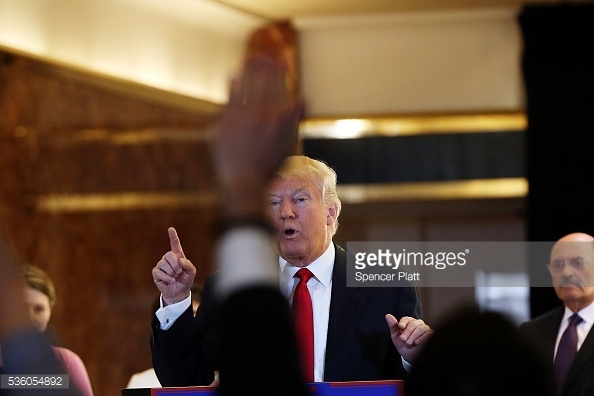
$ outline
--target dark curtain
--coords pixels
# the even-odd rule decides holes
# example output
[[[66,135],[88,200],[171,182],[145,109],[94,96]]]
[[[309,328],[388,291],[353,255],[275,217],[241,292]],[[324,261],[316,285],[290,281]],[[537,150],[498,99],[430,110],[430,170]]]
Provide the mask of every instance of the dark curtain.
[[[530,241],[553,241],[568,233],[579,231],[594,234],[594,221],[592,185],[594,181],[593,165],[594,121],[594,4],[559,4],[554,5],[526,6],[519,17],[524,43],[524,48],[522,68],[526,91],[528,123],[527,140],[527,174],[529,182],[528,207],[528,237]],[[542,313],[559,304],[552,288],[531,288],[531,303],[532,317]],[[544,271],[548,257],[531,257],[531,275]]]

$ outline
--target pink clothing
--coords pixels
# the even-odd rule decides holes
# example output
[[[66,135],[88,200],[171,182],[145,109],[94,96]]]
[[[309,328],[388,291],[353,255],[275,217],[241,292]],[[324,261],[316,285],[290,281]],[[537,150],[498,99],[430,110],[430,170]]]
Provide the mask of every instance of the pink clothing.
[[[85,365],[79,356],[72,351],[61,347],[52,347],[60,361],[64,364],[70,379],[70,385],[78,388],[82,396],[93,396],[93,393],[90,381]]]

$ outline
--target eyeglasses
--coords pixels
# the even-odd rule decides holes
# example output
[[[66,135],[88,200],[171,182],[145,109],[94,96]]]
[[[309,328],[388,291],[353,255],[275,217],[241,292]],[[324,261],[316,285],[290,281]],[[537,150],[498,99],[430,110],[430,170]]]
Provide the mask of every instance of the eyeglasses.
[[[574,269],[577,270],[581,270],[585,269],[586,265],[588,264],[588,260],[581,258],[574,258],[567,260],[555,260],[547,265],[549,269],[553,272],[561,272],[564,270],[566,263]]]

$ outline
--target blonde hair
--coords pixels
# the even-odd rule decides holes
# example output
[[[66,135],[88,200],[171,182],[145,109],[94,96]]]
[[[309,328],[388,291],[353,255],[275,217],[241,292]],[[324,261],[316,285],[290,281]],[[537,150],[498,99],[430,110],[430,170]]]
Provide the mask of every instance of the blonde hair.
[[[23,274],[26,285],[30,288],[41,292],[47,296],[49,300],[50,308],[54,306],[56,300],[56,296],[55,289],[53,282],[47,273],[38,267],[31,265],[25,265],[23,268]]]
[[[338,197],[336,189],[337,183],[337,177],[336,172],[325,163],[302,155],[297,156],[290,156],[286,158],[280,168],[277,172],[277,176],[286,179],[301,179],[309,181],[316,185],[321,193],[326,207],[336,207],[336,216],[332,231],[332,236],[336,233],[338,226],[338,219],[341,209],[341,202]]]

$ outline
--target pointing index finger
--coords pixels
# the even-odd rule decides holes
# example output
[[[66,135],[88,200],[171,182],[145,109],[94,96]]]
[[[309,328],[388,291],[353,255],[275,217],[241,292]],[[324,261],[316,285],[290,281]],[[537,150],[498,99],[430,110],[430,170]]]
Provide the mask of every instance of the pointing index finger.
[[[185,258],[185,255],[182,248],[180,240],[175,229],[176,228],[171,227],[169,228],[168,229],[168,235],[169,235],[171,251],[179,258]]]

